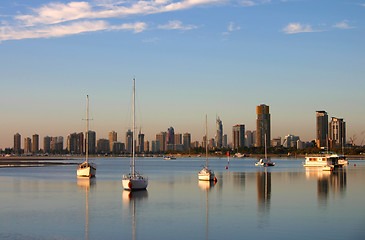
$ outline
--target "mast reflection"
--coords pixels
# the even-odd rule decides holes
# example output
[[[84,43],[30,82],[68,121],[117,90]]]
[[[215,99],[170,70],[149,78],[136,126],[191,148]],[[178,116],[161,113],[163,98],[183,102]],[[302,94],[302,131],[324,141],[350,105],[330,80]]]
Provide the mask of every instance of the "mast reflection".
[[[135,240],[136,238],[136,214],[137,202],[139,202],[144,199],[147,199],[148,197],[148,192],[145,188],[144,190],[134,191],[123,191],[122,196],[123,201],[123,205],[127,205],[128,207],[132,206],[132,239]]]
[[[260,172],[256,172],[257,191],[258,211],[258,212],[263,214],[264,215],[268,214],[269,212],[270,207],[271,191],[271,172],[269,172],[265,167],[265,171]]]
[[[90,190],[94,185],[95,187],[95,179],[93,178],[77,178],[77,185],[84,191],[85,191],[86,196],[85,199],[85,239],[88,240],[89,238],[89,206],[88,195]]]
[[[205,232],[206,238],[207,240],[209,239],[208,235],[209,231],[209,198],[208,194],[211,189],[215,186],[216,182],[212,181],[200,181],[199,180],[198,185],[202,190],[206,192],[206,234]]]

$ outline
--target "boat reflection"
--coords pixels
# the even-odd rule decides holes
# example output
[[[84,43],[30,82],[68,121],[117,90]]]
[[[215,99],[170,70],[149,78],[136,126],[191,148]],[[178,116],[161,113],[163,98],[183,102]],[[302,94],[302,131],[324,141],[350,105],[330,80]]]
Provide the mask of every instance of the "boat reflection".
[[[215,186],[216,182],[214,181],[200,181],[199,180],[198,185],[202,190],[206,192],[206,231],[205,236],[206,234],[206,239],[209,239],[208,235],[209,231],[209,198],[208,194],[211,189]]]
[[[260,214],[265,215],[269,214],[270,207],[271,191],[271,172],[269,172],[265,167],[264,171],[260,172],[256,172],[257,193],[257,197],[258,211]]]
[[[331,172],[327,171],[323,171],[317,168],[306,168],[306,179],[317,179],[317,187],[318,201],[322,204],[327,204],[329,195],[331,192],[335,195],[340,194],[340,195],[346,193],[347,177],[347,167],[337,168]]]
[[[145,188],[144,190],[134,191],[123,191],[122,196],[123,201],[123,205],[125,205],[129,207],[131,206],[132,208],[132,240],[135,240],[136,238],[136,214],[137,202],[143,201],[143,200],[148,198],[148,192]]]
[[[77,178],[77,185],[84,191],[85,191],[86,196],[85,199],[85,239],[88,240],[89,238],[89,205],[88,196],[90,189],[92,189],[95,184],[95,179],[93,178]]]

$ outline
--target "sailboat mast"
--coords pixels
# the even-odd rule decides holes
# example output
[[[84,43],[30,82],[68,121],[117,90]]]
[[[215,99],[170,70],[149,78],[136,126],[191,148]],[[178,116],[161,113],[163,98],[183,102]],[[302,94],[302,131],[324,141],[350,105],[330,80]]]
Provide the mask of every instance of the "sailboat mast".
[[[205,132],[205,137],[206,139],[205,138],[206,152],[206,168],[208,168],[208,144],[207,129],[207,113],[206,115],[206,119],[205,123],[206,127]]]
[[[133,78],[133,117],[132,121],[133,126],[133,130],[132,147],[132,175],[135,176],[135,78]]]
[[[266,134],[266,132],[264,136],[265,138],[265,159],[267,159],[267,143],[266,136],[267,138]]]
[[[86,131],[85,136],[86,140],[85,145],[86,145],[85,147],[86,159],[86,163],[88,163],[88,159],[89,151],[88,146],[89,148],[89,141],[88,143],[89,138],[88,134],[89,130],[89,97],[87,94],[87,111],[86,116],[87,114],[86,119]]]

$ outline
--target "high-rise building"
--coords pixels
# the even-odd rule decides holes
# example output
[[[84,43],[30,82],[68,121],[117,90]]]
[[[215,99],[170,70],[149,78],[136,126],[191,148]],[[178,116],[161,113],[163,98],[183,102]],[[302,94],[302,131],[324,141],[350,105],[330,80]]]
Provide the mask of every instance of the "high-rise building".
[[[233,126],[232,130],[233,144],[233,149],[237,149],[245,146],[245,125],[243,124],[239,124],[241,125],[237,125]]]
[[[75,154],[76,153],[77,137],[77,133],[72,133],[67,136],[67,151],[72,154]]]
[[[133,149],[132,150],[133,146],[133,132],[129,129],[126,133],[126,149],[127,153],[132,153]]]
[[[166,146],[166,138],[167,134],[166,132],[163,132],[156,134],[156,141],[159,140],[159,152],[165,152]]]
[[[38,153],[39,151],[39,136],[38,134],[34,134],[32,137],[32,153]]]
[[[342,118],[340,118],[332,117],[331,121],[329,125],[329,137],[332,141],[332,146],[335,147],[344,147],[346,142],[346,124]]]
[[[117,142],[117,132],[113,131],[111,131],[110,133],[109,131],[108,137],[110,145],[110,151],[113,152],[112,147],[113,149],[113,143],[116,142]]]
[[[256,138],[256,131],[252,131],[248,130],[245,133],[245,146],[247,147],[251,147],[255,146],[256,140],[255,142]]]
[[[216,122],[216,134],[215,139],[217,148],[222,148],[223,144],[223,127],[222,122],[219,117],[217,117]]]
[[[144,150],[146,153],[150,152],[150,145],[149,141],[146,140],[144,143]]]
[[[271,123],[270,119],[269,106],[268,106],[264,104],[259,105],[261,106],[257,106],[257,110],[256,131],[256,147],[261,147],[265,146],[265,135],[266,137],[266,146],[270,146],[271,136]]]
[[[138,152],[141,153],[145,152],[144,147],[144,134],[140,131],[138,135]]]
[[[24,139],[24,153],[30,153],[32,149],[30,148],[32,147],[31,144],[31,138],[28,137]]]
[[[166,139],[166,145],[173,145],[175,144],[174,129],[175,128],[172,127],[168,128]]]
[[[161,151],[160,142],[160,140],[156,139],[157,140],[153,140],[151,144],[151,146],[152,144],[151,149],[153,153],[157,153]]]
[[[110,147],[109,140],[107,139],[98,139],[97,142],[97,153],[104,154],[109,152],[110,151]]]
[[[183,140],[184,150],[186,151],[190,149],[191,147],[191,134],[189,133],[184,133],[183,136]]]
[[[86,139],[88,139],[88,148],[89,154],[95,154],[96,152],[96,132],[94,131],[89,130],[86,134],[85,139],[85,146],[86,146]],[[86,151],[86,147],[85,147],[85,151]]]
[[[286,136],[285,137],[283,143],[283,147],[288,148],[292,148],[290,147],[297,148],[297,141],[300,140],[299,136],[295,136],[290,134]]]
[[[13,149],[14,153],[19,154],[21,153],[21,135],[18,133],[17,132],[14,136],[14,145]]]
[[[115,154],[119,154],[123,152],[124,150],[124,143],[114,141],[112,146],[111,153]],[[110,143],[109,144],[110,146]]]
[[[213,149],[216,145],[215,140],[216,139],[213,138],[209,139],[208,145],[208,149]]]
[[[82,154],[84,151],[84,134],[85,133],[81,132],[77,134],[76,137],[76,153],[78,154]]]
[[[43,149],[44,153],[50,153],[50,149],[51,137],[47,136],[45,137],[44,138],[43,145]]]
[[[178,133],[175,133],[174,138],[175,138],[174,141],[175,145],[181,145],[183,142],[182,138],[182,134]]]
[[[223,137],[223,148],[227,148],[228,146],[228,139],[227,134],[224,134]]]
[[[326,112],[324,111],[316,111],[316,140],[317,146],[318,148],[327,147],[328,145],[328,116]]]
[[[52,153],[61,153],[63,149],[63,137],[61,136],[57,137],[52,137],[51,140],[50,145],[50,149]]]

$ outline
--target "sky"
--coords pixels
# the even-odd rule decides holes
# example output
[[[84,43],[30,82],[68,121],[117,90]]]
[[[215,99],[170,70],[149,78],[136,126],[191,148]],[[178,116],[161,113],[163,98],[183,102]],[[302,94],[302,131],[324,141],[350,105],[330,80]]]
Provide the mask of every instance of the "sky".
[[[208,114],[208,138],[214,137],[216,115],[223,121],[223,130],[231,143],[232,126],[236,124],[246,124],[246,130],[256,130],[256,106],[262,104],[270,105],[272,137],[283,137],[289,134],[300,136],[301,140],[308,141],[315,139],[315,111],[326,110],[329,116],[343,118],[347,125],[347,139],[354,138],[359,145],[365,137],[365,30],[365,0],[150,0],[143,1],[113,0],[74,1],[32,0],[1,0],[0,8],[0,148],[13,147],[13,135],[18,132],[24,138],[39,133],[41,148],[44,136],[62,136],[66,138],[69,133],[85,131],[86,95],[90,95],[90,129],[95,130],[98,138],[107,138],[108,132],[113,130],[118,132],[118,141],[125,142],[125,132],[131,127],[132,79],[136,78],[136,109],[137,127],[143,131],[147,140],[153,140],[155,134],[173,126],[176,133],[190,132],[193,140],[201,141],[205,127],[205,114]]]

